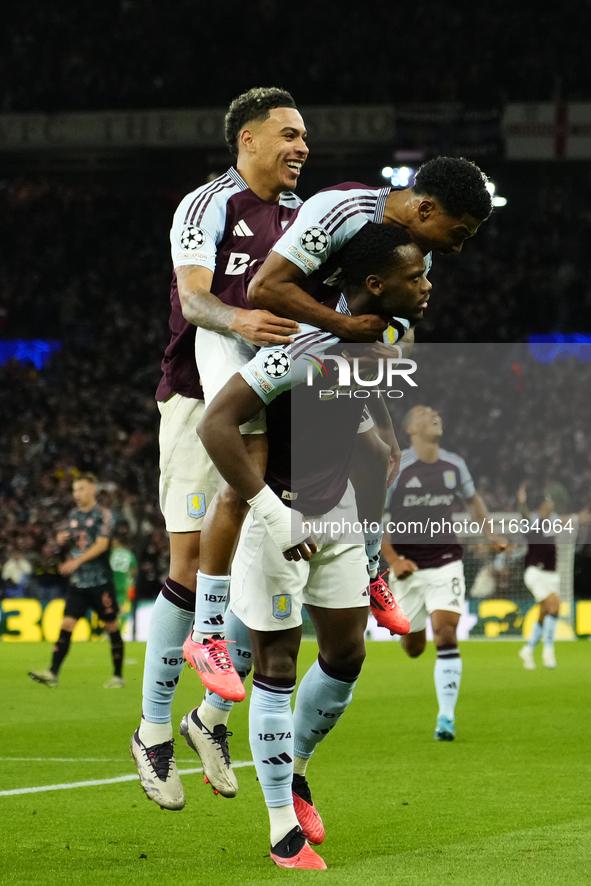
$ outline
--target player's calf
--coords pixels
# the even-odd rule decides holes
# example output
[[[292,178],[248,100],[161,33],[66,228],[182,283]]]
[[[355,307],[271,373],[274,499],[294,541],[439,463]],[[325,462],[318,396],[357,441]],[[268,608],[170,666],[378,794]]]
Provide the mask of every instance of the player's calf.
[[[437,646],[437,657],[434,672],[434,679],[439,709],[434,739],[449,741],[455,739],[455,709],[459,693],[462,671],[462,662],[457,644],[451,644]]]
[[[401,643],[402,647],[408,656],[415,659],[424,653],[426,646],[426,634],[425,629],[421,631],[411,632],[401,638]]]

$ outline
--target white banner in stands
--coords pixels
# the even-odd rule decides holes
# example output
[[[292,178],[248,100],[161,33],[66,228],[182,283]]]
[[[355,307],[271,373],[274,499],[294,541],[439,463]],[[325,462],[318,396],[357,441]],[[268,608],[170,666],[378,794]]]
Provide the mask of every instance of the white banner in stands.
[[[548,103],[508,104],[501,119],[507,159],[568,160],[585,160],[591,158],[591,103],[559,103]]]

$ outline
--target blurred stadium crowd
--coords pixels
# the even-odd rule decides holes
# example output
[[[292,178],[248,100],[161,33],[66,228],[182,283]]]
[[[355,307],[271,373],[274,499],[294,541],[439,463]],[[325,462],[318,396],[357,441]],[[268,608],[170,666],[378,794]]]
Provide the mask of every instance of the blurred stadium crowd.
[[[302,104],[444,102],[461,102],[470,107],[493,107],[508,101],[550,101],[558,95],[572,101],[591,96],[591,74],[586,61],[591,9],[588,3],[537,4],[534,16],[530,5],[503,0],[483,4],[430,0],[415,5],[372,2],[348,6],[346,15],[337,14],[335,5],[303,0],[292,13],[278,0],[261,0],[245,5],[234,0],[221,4],[196,5],[192,0],[107,0],[99,4],[56,2],[28,4],[25,15],[16,3],[7,5],[0,43],[0,76],[3,86],[3,111],[49,111],[221,105],[253,83],[297,84],[297,100]],[[327,36],[310,42],[310,33]],[[563,25],[568,21],[576,22],[574,29]],[[355,48],[351,51],[351,35],[355,35]]]
[[[130,525],[139,565],[138,594],[146,597],[158,591],[167,572],[167,542],[158,505],[158,413],[154,399],[162,353],[167,340],[168,296],[171,271],[167,232],[180,195],[155,186],[126,188],[122,183],[63,184],[20,179],[0,190],[0,237],[5,247],[0,273],[0,338],[37,337],[60,339],[63,348],[43,370],[11,361],[0,368],[0,565],[11,578],[3,579],[4,592],[14,592],[20,562],[27,592],[49,596],[60,591],[53,541],[55,530],[72,506],[70,485],[77,472],[93,471],[104,485],[99,499]],[[420,387],[419,397],[441,411],[445,422],[444,446],[463,454],[491,510],[514,509],[516,487],[526,475],[562,484],[568,497],[568,508],[578,510],[591,502],[591,433],[586,416],[591,366],[570,361],[548,367],[534,362],[523,349],[513,353],[510,342],[525,341],[530,329],[569,331],[584,328],[591,304],[591,286],[584,274],[584,242],[588,241],[591,213],[573,221],[557,201],[526,223],[520,214],[504,217],[501,231],[494,217],[466,247],[461,260],[436,257],[433,273],[434,295],[427,319],[416,336],[419,342],[496,342],[497,346],[465,345],[441,354],[439,344],[426,354],[430,383]],[[482,385],[470,367],[472,349],[478,350]]]

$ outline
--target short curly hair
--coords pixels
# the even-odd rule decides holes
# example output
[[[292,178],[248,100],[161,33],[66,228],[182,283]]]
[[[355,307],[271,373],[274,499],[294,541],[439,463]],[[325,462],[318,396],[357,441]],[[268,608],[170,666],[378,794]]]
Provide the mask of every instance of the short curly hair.
[[[344,283],[356,286],[362,286],[369,275],[385,276],[403,262],[398,251],[399,247],[412,244],[412,238],[406,229],[395,225],[389,225],[367,222],[337,254]]]
[[[488,176],[474,163],[464,158],[456,158],[441,156],[429,160],[420,167],[416,175],[413,188],[416,193],[437,199],[446,213],[456,219],[468,214],[479,221],[487,220],[492,211],[492,198],[487,188]]]
[[[234,155],[238,155],[238,136],[245,125],[250,122],[267,120],[270,110],[281,107],[296,108],[296,104],[290,93],[280,88],[274,87],[258,87],[251,89],[234,99],[231,103],[225,116],[224,125],[225,140],[230,150]]]

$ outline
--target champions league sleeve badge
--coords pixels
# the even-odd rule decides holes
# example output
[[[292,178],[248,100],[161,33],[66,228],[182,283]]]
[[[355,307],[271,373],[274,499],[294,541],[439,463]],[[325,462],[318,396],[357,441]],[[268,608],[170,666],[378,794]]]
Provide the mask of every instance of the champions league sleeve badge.
[[[283,377],[290,371],[290,356],[284,351],[280,350],[276,350],[264,358],[263,369],[268,376],[273,379],[278,379]]]
[[[330,244],[330,235],[320,226],[311,227],[304,231],[300,238],[300,244],[302,249],[312,255],[319,255],[325,252],[328,248]]]
[[[202,229],[192,225],[189,225],[184,228],[180,236],[180,244],[183,250],[188,251],[193,251],[199,249],[205,244],[206,236]]]

